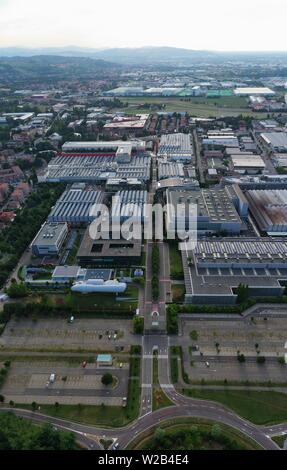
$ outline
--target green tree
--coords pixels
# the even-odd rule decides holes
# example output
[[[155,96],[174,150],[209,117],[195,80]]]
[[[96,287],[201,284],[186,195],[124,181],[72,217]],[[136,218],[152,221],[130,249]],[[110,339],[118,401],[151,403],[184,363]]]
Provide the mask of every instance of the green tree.
[[[134,334],[143,334],[144,330],[144,319],[143,317],[135,316],[133,320],[133,324]]]
[[[240,283],[237,289],[237,301],[239,304],[242,303],[246,302],[249,296],[249,289],[248,285],[242,284]]]
[[[11,285],[7,290],[7,294],[12,298],[22,298],[27,296],[28,295],[28,291],[26,286],[23,282],[19,284],[15,282],[11,284]]]
[[[31,407],[33,411],[36,411],[37,407],[38,406],[36,402],[34,402],[36,401],[32,402]]]
[[[240,363],[244,363],[246,360],[245,356],[243,355],[245,354],[238,354],[237,358]]]
[[[112,374],[108,373],[107,373],[103,375],[101,381],[103,385],[108,386],[112,384],[113,382],[113,378]]]
[[[163,429],[159,427],[159,428],[156,429],[154,435],[154,441],[155,441],[157,445],[162,445],[165,439],[166,434],[164,429]]]
[[[217,440],[221,437],[222,433],[222,431],[220,425],[216,424],[215,423],[212,427],[211,432],[212,437],[216,440]]]

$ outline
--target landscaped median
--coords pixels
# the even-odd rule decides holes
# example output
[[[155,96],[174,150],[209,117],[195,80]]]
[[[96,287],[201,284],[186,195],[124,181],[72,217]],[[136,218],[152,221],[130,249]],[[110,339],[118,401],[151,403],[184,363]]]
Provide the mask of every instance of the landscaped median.
[[[262,448],[254,441],[235,429],[225,425],[206,420],[194,418],[176,418],[178,419],[169,420],[162,422],[159,427],[155,426],[138,436],[129,445],[126,449],[133,450],[153,450],[158,451],[167,449],[172,450],[180,450],[183,448],[187,450],[262,450]]]
[[[162,408],[173,406],[173,402],[168,398],[162,389],[159,383],[158,372],[158,359],[157,354],[154,354],[153,361],[153,397],[152,399],[153,411],[156,411]]]

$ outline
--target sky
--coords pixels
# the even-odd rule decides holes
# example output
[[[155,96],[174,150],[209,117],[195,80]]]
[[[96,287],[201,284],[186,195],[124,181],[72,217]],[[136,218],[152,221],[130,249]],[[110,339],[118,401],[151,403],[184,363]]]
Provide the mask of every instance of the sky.
[[[287,51],[286,27],[287,9],[287,0],[200,0],[117,0],[0,0],[0,47],[60,47],[73,45],[91,48],[170,46],[199,50],[240,51]]]

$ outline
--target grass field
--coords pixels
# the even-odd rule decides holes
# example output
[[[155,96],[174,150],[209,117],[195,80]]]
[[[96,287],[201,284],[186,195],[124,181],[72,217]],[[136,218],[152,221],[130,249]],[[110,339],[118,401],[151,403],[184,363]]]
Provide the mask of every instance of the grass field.
[[[193,426],[196,426],[199,430],[206,431],[210,431],[215,423],[207,420],[192,418],[179,418],[171,421],[169,420],[160,424],[160,428],[165,430],[166,432],[170,432],[185,429],[189,429]],[[250,439],[235,429],[220,423],[220,427],[224,436],[225,436],[232,440],[235,440],[240,447],[244,450],[262,450],[262,448],[254,441]],[[135,439],[126,449],[133,450],[140,450],[145,447],[149,440],[153,438],[156,427],[153,427],[141,435],[135,438]]]
[[[181,253],[178,248],[178,244],[176,243],[170,243],[169,246],[170,267],[170,274],[172,279],[180,280],[184,278],[183,268],[182,263]]]
[[[70,405],[59,405],[57,408],[53,405],[41,405],[40,413],[50,416],[84,424],[96,425],[106,427],[120,427],[125,425],[129,422],[124,408],[116,406],[111,407],[107,406]],[[17,408],[31,409],[31,406],[23,405],[17,405]]]
[[[264,118],[267,113],[253,113],[248,107],[247,98],[232,96],[230,97],[211,98],[199,97],[184,98],[176,97],[140,97],[120,98],[123,102],[133,106],[121,109],[123,111],[133,114],[149,112],[148,108],[143,108],[142,105],[146,103],[151,104],[165,105],[163,111],[172,112],[188,112],[191,116],[200,117],[215,117],[228,116],[247,115]]]
[[[185,285],[181,284],[174,284],[171,286],[172,294],[172,301],[175,303],[183,303],[186,290],[185,289]]]
[[[184,390],[185,395],[195,398],[216,401],[228,407],[244,418],[256,424],[262,425],[282,423],[287,420],[287,394],[276,392],[250,391],[246,390],[242,391],[226,390],[227,391],[211,390]]]
[[[130,309],[133,310],[137,308],[138,300],[138,295],[139,291],[137,286],[129,285],[125,293],[121,294],[119,297],[127,299],[122,301],[118,301],[116,294],[86,294],[86,295],[75,293],[69,293],[68,295],[64,296],[60,294],[52,294],[50,298],[56,303],[62,302],[64,304],[69,306],[77,311],[89,311],[102,309],[105,310],[114,309],[120,312],[120,311],[124,310],[125,311]]]

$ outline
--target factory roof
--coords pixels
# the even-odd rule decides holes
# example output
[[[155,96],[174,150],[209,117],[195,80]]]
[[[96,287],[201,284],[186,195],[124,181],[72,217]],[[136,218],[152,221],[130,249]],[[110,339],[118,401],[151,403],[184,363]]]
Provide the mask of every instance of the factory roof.
[[[77,277],[80,270],[81,269],[80,266],[57,266],[54,271],[52,276],[53,278],[58,277],[66,277],[75,278]]]
[[[134,156],[129,163],[121,163],[117,161],[115,157],[111,157],[107,158],[102,156],[89,155],[79,157],[75,156],[59,156],[51,160],[48,169],[47,180],[55,181],[60,180],[68,181],[71,180],[80,181],[95,180],[106,180],[112,178],[131,178],[146,181],[150,180],[150,168],[151,160],[150,156]]]
[[[159,149],[158,156],[184,156],[191,157],[193,152],[192,153],[192,148],[191,137],[189,134],[177,133],[172,134],[164,134],[161,138]]]
[[[287,225],[287,190],[252,190],[246,191],[245,195],[248,201],[251,212],[261,230],[266,231],[270,230],[272,226],[277,226],[278,231],[280,230],[279,226],[284,226],[286,231]]]
[[[65,191],[56,204],[52,210],[49,216],[49,220],[60,219],[70,221],[74,218],[83,218],[83,217],[88,219],[93,217],[92,209],[95,204],[101,204],[103,200],[103,192],[95,190],[77,190],[71,189]]]
[[[270,132],[266,133],[262,133],[261,136],[265,142],[275,148],[286,148],[287,150],[287,132]]]
[[[127,240],[123,239],[119,240],[93,239],[90,234],[90,230],[88,228],[86,231],[79,249],[77,255],[78,258],[93,259],[97,258],[101,259],[104,258],[111,259],[119,257],[124,258],[141,257],[141,240]]]
[[[159,180],[167,178],[176,177],[184,177],[184,167],[182,163],[163,162],[159,161],[158,166],[158,176]]]
[[[193,204],[197,206],[197,218],[206,218],[213,222],[220,222],[224,221],[237,222],[241,222],[239,215],[238,215],[226,189],[222,188],[223,189],[209,189],[193,190],[189,191],[185,190],[181,191],[169,190],[167,192],[167,202],[174,208],[184,204],[185,205],[183,215],[187,218],[190,210],[189,206]],[[177,213],[178,216],[182,214]]]
[[[275,95],[275,93],[274,91],[267,87],[239,87],[234,90],[234,94],[237,95]]]
[[[243,169],[246,168],[256,168],[263,169],[265,168],[265,164],[261,156],[252,154],[243,154],[239,155],[231,155],[232,162],[234,167]]]
[[[63,233],[63,231],[67,231],[67,224],[65,223],[45,223],[37,235],[32,244],[35,245],[39,245],[52,246],[56,244],[60,236],[61,237]]]

